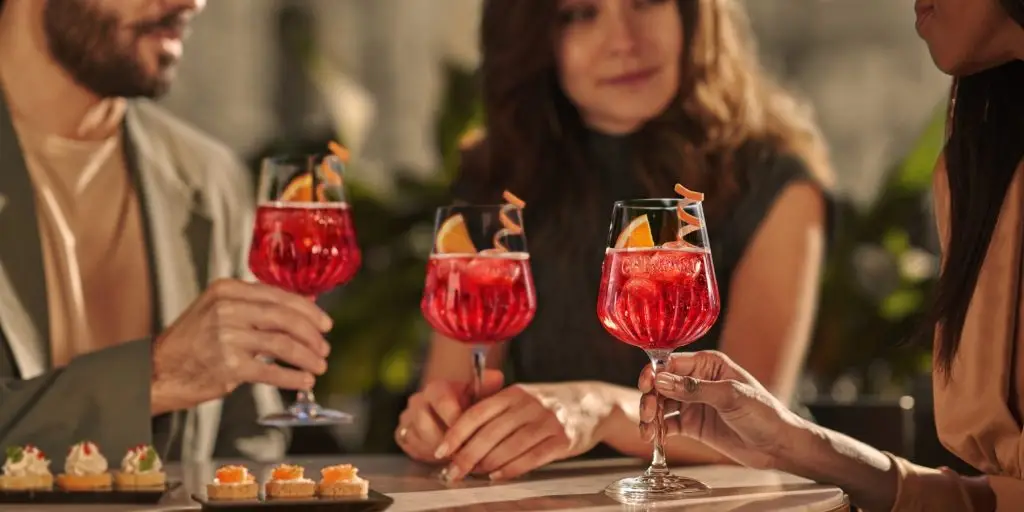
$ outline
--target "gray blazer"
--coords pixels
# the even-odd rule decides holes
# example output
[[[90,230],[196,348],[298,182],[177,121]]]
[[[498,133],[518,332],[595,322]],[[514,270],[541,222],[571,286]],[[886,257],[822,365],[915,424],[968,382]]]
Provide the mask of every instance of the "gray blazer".
[[[160,418],[150,418],[151,338],[136,340],[77,358],[64,368],[54,370],[50,364],[48,305],[34,193],[20,146],[7,108],[0,93],[0,446],[31,443],[58,457],[72,444],[86,438],[97,442],[113,465],[134,444],[157,442],[165,458],[202,461],[214,457],[242,456],[262,460],[283,456],[287,440],[285,431],[260,427],[255,423],[257,415],[283,409],[278,391],[265,385],[242,386],[229,396]],[[178,317],[210,281],[224,277],[249,277],[244,262],[252,227],[253,197],[247,173],[229,151],[148,101],[131,101],[124,124],[126,162],[140,196],[154,293],[154,311],[124,312],[128,314],[151,314],[160,331]]]

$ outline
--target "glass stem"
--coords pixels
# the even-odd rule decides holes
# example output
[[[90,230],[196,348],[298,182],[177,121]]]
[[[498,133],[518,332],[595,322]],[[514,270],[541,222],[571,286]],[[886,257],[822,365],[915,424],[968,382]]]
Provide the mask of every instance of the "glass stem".
[[[475,346],[473,352],[474,381],[473,384],[472,403],[477,403],[482,397],[484,372],[486,368],[486,360],[487,348],[484,346]]]
[[[649,476],[661,476],[668,475],[669,472],[664,452],[664,400],[659,396],[657,402],[657,407],[655,421],[655,431],[653,453],[651,464],[645,474]],[[664,350],[652,350],[647,352],[656,378],[658,372],[664,370],[670,351]]]
[[[308,390],[302,391],[297,392],[295,403],[303,405],[308,404],[315,404],[316,400],[312,389]],[[316,295],[308,295],[304,297],[311,302],[316,303],[317,297]],[[315,180],[315,172],[314,175]]]

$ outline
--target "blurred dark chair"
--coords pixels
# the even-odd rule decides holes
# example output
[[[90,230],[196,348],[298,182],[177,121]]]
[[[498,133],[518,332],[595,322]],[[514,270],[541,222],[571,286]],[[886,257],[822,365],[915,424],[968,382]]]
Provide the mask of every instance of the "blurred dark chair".
[[[888,400],[865,398],[852,403],[840,403],[827,400],[811,402],[805,404],[817,424],[844,434],[877,448],[908,459],[913,459],[915,450],[915,403],[912,397],[907,396],[897,400]]]

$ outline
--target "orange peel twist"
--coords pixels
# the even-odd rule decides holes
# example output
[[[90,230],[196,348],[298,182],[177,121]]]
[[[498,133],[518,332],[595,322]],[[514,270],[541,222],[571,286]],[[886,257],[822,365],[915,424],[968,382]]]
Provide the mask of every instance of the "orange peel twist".
[[[694,204],[698,204],[704,200],[704,194],[689,189],[682,185],[677,183],[674,188],[674,192],[686,200],[677,205],[677,212],[679,220],[683,223],[677,234],[677,240],[686,247],[691,248],[697,248],[696,246],[686,241],[684,237],[689,234],[700,230],[702,226],[699,218],[686,211],[684,207]]]
[[[328,144],[328,148],[330,152],[340,159],[344,164],[348,164],[350,159],[351,154],[349,150],[336,141],[330,141]]]
[[[525,208],[526,204],[524,201],[512,193],[507,190],[503,192],[502,196],[506,203],[499,211],[499,220],[503,227],[494,234],[493,241],[494,249],[498,252],[508,252],[508,247],[504,243],[504,239],[510,236],[521,235],[523,232],[523,227],[511,218],[510,213]]]
[[[331,154],[337,157],[343,164],[347,165],[350,158],[350,154],[349,150],[336,141],[330,141],[328,144],[328,148]],[[321,171],[325,177],[335,174],[331,169],[327,159],[326,158],[322,160],[320,165]],[[341,180],[340,173],[337,178]]]

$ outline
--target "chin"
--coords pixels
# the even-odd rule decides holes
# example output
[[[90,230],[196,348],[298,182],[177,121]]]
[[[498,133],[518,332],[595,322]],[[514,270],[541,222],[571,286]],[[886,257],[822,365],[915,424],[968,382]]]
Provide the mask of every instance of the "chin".
[[[933,45],[929,44],[929,48],[932,59],[935,65],[939,70],[948,75],[954,77],[964,77],[979,73],[1002,65],[1009,61],[1005,59],[995,59],[987,60],[971,59],[964,55],[953,52],[946,51]]]

